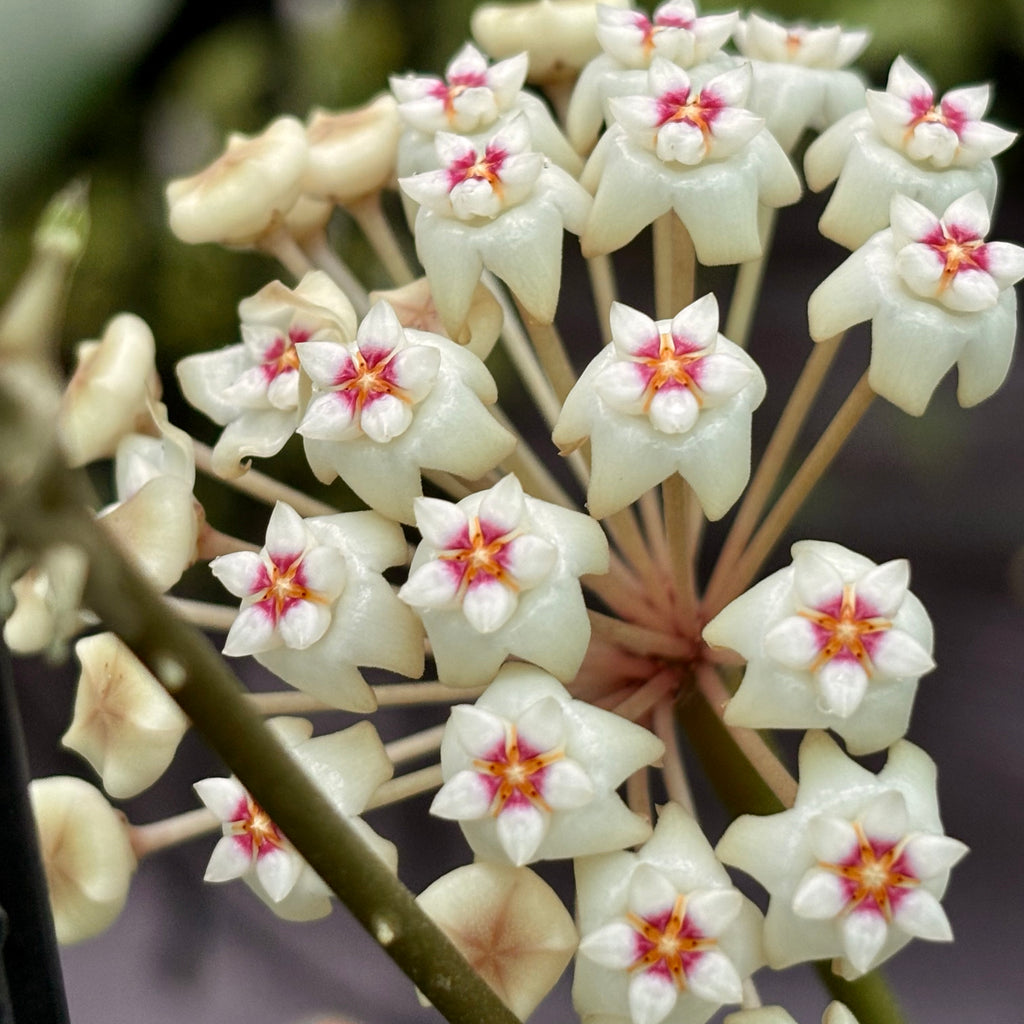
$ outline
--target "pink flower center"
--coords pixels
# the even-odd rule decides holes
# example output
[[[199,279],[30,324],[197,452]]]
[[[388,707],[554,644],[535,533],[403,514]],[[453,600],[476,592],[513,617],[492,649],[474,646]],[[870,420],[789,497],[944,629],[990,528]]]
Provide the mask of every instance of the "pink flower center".
[[[477,583],[500,582],[514,591],[518,591],[518,584],[508,568],[508,557],[507,546],[516,533],[499,533],[497,528],[481,522],[478,517],[473,517],[455,546],[441,553],[438,557],[449,565],[459,580],[460,593]]]
[[[988,252],[984,240],[969,230],[957,225],[940,225],[922,239],[922,243],[931,247],[943,263],[942,279],[939,286],[941,291],[951,284],[957,273],[963,270],[988,270]]]
[[[509,155],[505,149],[491,142],[482,155],[472,151],[454,161],[447,169],[449,194],[457,185],[471,179],[486,181],[500,197],[502,193],[502,185],[500,174],[505,161]]]
[[[274,623],[278,622],[282,615],[299,601],[324,602],[322,596],[307,586],[301,555],[287,554],[283,555],[269,555],[270,565],[261,566],[260,575],[252,592],[258,597],[255,603]]]
[[[919,885],[920,881],[910,868],[903,854],[907,839],[894,843],[869,838],[859,824],[855,824],[859,844],[845,861],[838,863],[820,863],[820,867],[835,874],[840,878],[846,897],[845,913],[862,911],[880,914],[890,923],[899,903],[909,890]]]
[[[937,106],[934,102],[934,96],[929,92],[912,95],[908,101],[912,116],[907,128],[907,138],[911,135],[918,125],[926,123],[938,123],[953,131],[959,140],[968,119],[965,113],[947,100],[942,100]]]
[[[635,949],[634,960],[629,968],[630,972],[651,971],[671,980],[680,992],[686,989],[687,972],[706,950],[715,947],[716,940],[703,934],[685,915],[686,896],[678,895],[671,909],[647,919],[635,913],[627,914],[627,921],[634,930]]]
[[[802,610],[797,614],[813,622],[820,646],[819,654],[811,666],[811,671],[816,671],[834,658],[843,659],[853,659],[859,662],[869,676],[872,672],[871,653],[880,638],[879,634],[891,628],[892,622],[875,614],[874,609],[856,596],[852,584],[843,587],[842,596],[815,610]]]
[[[552,810],[542,795],[544,775],[549,766],[565,756],[561,751],[554,750],[543,752],[536,749],[518,736],[515,726],[509,726],[505,741],[487,755],[473,762],[474,768],[481,774],[492,793],[491,814],[496,817],[507,807],[514,807],[529,803],[546,811]]]
[[[266,351],[263,356],[261,368],[267,383],[270,383],[283,373],[297,371],[299,367],[299,360],[295,346],[309,339],[309,332],[292,327],[286,334],[281,334]]]
[[[336,393],[350,406],[354,418],[358,419],[364,407],[385,396],[393,396],[406,402],[410,401],[408,394],[397,382],[397,373],[392,361],[398,349],[368,347],[364,349],[358,348],[336,377],[333,387]]]
[[[456,99],[468,89],[486,86],[486,76],[483,71],[457,73],[449,76],[447,82],[441,81],[436,82],[430,89],[430,95],[442,101],[447,119],[450,123],[454,118],[456,113],[454,105]]]
[[[699,384],[700,370],[706,352],[696,347],[690,340],[666,332],[659,335],[656,343],[652,342],[639,351],[635,360],[646,380],[644,411],[648,411],[655,395],[663,388],[686,388],[692,392],[698,403],[702,404],[703,399]]]
[[[235,840],[245,851],[247,855],[254,859],[284,845],[284,836],[259,804],[247,794],[240,803],[231,822],[231,834]]]
[[[657,98],[658,117],[657,126],[662,126],[670,122],[683,122],[699,129],[704,137],[706,142],[712,134],[714,122],[727,105],[723,100],[712,91],[704,90],[691,100],[691,89],[685,88],[666,92]]]
[[[653,23],[643,13],[637,13],[634,17],[634,24],[642,33],[642,46],[645,57],[649,57],[655,46],[655,36],[666,29],[692,29],[694,23],[692,19],[687,19],[678,12],[670,11],[657,13]]]

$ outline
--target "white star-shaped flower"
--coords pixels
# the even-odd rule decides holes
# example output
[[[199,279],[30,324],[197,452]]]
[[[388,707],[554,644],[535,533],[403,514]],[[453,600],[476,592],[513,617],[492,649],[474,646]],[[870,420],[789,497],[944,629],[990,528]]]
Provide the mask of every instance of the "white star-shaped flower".
[[[423,668],[422,631],[414,615],[398,600],[381,572],[406,560],[405,542],[400,527],[374,512],[357,512],[303,519],[289,506],[279,501],[270,518],[264,548],[259,552],[236,552],[213,559],[210,570],[231,593],[243,599],[241,609],[225,640],[224,653],[229,656],[251,655],[285,681],[337,707],[357,711],[372,711],[377,704],[355,665],[382,667],[416,677]]]
[[[214,470],[224,477],[237,477],[248,468],[247,456],[270,456],[280,451],[296,429],[300,418],[298,346],[312,340],[349,341],[356,333],[356,315],[345,295],[323,271],[311,271],[293,291],[276,280],[239,304],[243,343],[187,357],[177,364],[178,381],[187,400],[225,429],[213,449]]]
[[[586,502],[592,515],[600,519],[623,508],[676,472],[690,483],[710,519],[720,519],[736,500],[749,478],[751,414],[766,394],[763,375],[747,354],[718,333],[718,306],[710,293],[685,308],[672,320],[656,321],[623,304],[613,303],[610,314],[613,341],[587,367],[565,402],[552,437],[563,451],[575,448],[589,436],[592,447],[592,471]]]
[[[485,366],[473,353],[437,334],[403,328],[390,304],[378,301],[363,321],[353,343],[307,341],[299,350],[300,365],[313,382],[313,394],[297,430],[304,438],[306,455],[318,477],[327,483],[337,474],[369,505],[390,518],[409,523],[414,521],[413,500],[422,495],[421,469],[441,470],[477,480],[511,452],[516,440],[485,408],[497,399],[496,385]]]
[[[589,640],[590,626],[579,583],[579,575],[607,572],[608,549],[603,530],[589,517],[525,495],[517,478],[509,474],[491,489],[470,495],[456,504],[432,498],[418,498],[415,503],[417,527],[424,537],[412,560],[409,577],[398,596],[419,611],[430,639],[440,678],[451,685],[472,686],[488,682],[509,654],[541,666],[567,682],[578,671]]]
[[[618,1024],[702,1024],[722,1005],[743,1000],[742,981],[764,962],[760,946],[761,915],[733,885],[695,821],[676,804],[662,807],[654,834],[637,853],[621,852],[576,861],[577,907],[581,937],[573,989],[573,1003],[583,1019]]]
[[[417,252],[430,282],[434,300],[450,335],[458,337],[484,267],[503,280],[535,319],[548,323],[554,318],[561,276],[562,235],[565,229],[580,234],[590,206],[590,195],[573,177],[532,148],[526,116],[517,113],[483,143],[444,132],[437,134],[435,144],[441,168],[398,179],[404,192],[419,205],[415,227]]]
[[[738,23],[739,12],[699,16],[693,0],[671,0],[656,7],[651,17],[623,5],[597,4],[597,39],[604,51],[584,67],[574,89],[567,113],[566,123],[568,136],[578,151],[585,153],[593,147],[602,123],[608,116],[608,103],[612,97],[632,95],[643,90],[646,70],[657,60],[667,61],[690,72],[701,81],[734,65],[736,60],[720,51]]]
[[[908,196],[939,214],[955,199],[977,189],[991,209],[995,199],[997,180],[992,158],[1013,143],[1016,134],[981,120],[990,102],[988,85],[964,87],[950,91],[937,102],[931,85],[901,56],[892,65],[886,91],[866,91],[867,108],[847,115],[820,136],[808,149],[804,160],[808,187],[818,192],[836,180],[836,186],[819,223],[822,234],[853,250],[888,224],[890,200],[897,194]]]
[[[580,242],[585,255],[598,255],[619,249],[662,214],[672,209],[690,232],[698,260],[705,265],[745,262],[761,255],[757,218],[759,205],[777,207],[796,202],[802,190],[794,168],[761,119],[744,107],[752,76],[747,63],[713,77],[698,91],[687,72],[659,56],[650,63],[644,94],[615,97],[608,102],[616,121],[600,139],[585,168],[581,181],[595,196]]]
[[[986,199],[977,191],[952,201],[940,217],[908,197],[897,195],[891,200],[891,229],[880,231],[847,258],[813,293],[807,307],[811,336],[822,341],[865,319],[871,321],[872,349],[868,380],[873,390],[910,414],[921,415],[941,378],[956,364],[958,372],[958,400],[965,408],[986,399],[1000,387],[1009,369],[1015,339],[1017,302],[1013,284],[1024,276],[1024,248],[1007,243],[984,241],[990,225]]]
[[[431,814],[458,821],[478,857],[521,866],[537,860],[573,857],[619,849],[643,841],[649,833],[648,823],[629,811],[615,791],[628,775],[661,757],[663,743],[641,726],[573,698],[556,679],[531,665],[507,665],[474,705],[454,706],[440,750],[444,784],[432,803]]]
[[[767,126],[784,150],[790,153],[807,127],[821,131],[844,116],[863,107],[865,87],[863,77],[845,68],[864,50],[870,35],[866,30],[845,31],[840,25],[805,26],[801,24],[787,25],[772,21],[756,13],[751,13],[737,24],[734,37],[737,48],[752,63],[753,83],[748,103],[751,110],[765,117]]]
[[[206,778],[193,785],[202,802],[221,820],[223,834],[212,852],[203,880],[210,882],[222,882],[241,878],[277,915],[288,920],[312,920],[329,914],[331,892],[236,778]],[[377,835],[358,817],[375,790],[392,775],[393,767],[373,726],[366,721],[338,733],[311,738],[312,724],[301,718],[278,718],[267,722],[339,812],[346,816],[366,843],[368,851],[395,869],[397,857],[394,845]]]
[[[951,868],[968,851],[964,844],[943,834],[938,812],[935,765],[922,750],[903,740],[893,746],[884,769],[876,776],[849,759],[824,732],[810,732],[800,748],[800,785],[793,809],[763,817],[744,815],[731,825],[716,848],[721,860],[755,877],[771,894],[763,938],[769,966],[778,969],[800,962],[835,957],[834,969],[846,979],[857,978],[889,958],[913,937],[949,942],[953,934],[940,902]]]
[[[742,683],[726,709],[726,722],[749,727],[832,728],[859,754],[885,748],[905,733],[920,676],[932,669],[932,625],[920,601],[908,591],[909,567],[904,559],[879,564],[834,543],[803,541],[793,545],[793,564],[765,579],[731,603],[704,628],[704,640],[713,646],[731,648],[748,660]]]

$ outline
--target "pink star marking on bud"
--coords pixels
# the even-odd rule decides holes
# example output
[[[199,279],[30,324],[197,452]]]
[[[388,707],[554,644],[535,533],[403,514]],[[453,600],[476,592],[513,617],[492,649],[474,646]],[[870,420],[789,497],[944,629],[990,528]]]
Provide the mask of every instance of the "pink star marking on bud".
[[[970,120],[969,114],[947,98],[942,99],[936,106],[932,91],[923,91],[910,96],[908,100],[911,118],[907,126],[906,136],[909,140],[915,128],[924,123],[938,123],[955,133],[960,138],[966,125]]]
[[[647,345],[637,351],[635,357],[638,372],[645,381],[643,411],[649,412],[652,400],[661,389],[686,388],[691,392],[699,405],[704,403],[699,381],[706,351],[691,340],[663,330]]]
[[[946,225],[940,221],[933,231],[921,239],[922,244],[930,246],[939,258],[943,265],[942,277],[939,283],[939,291],[948,287],[961,270],[974,270],[989,271],[989,261],[988,252],[984,239],[969,227],[953,224]]]

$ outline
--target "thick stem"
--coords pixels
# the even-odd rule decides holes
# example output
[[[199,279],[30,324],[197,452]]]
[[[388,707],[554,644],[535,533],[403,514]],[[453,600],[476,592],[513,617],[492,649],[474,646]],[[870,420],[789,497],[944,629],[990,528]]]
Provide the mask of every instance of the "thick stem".
[[[736,562],[722,588],[722,593],[716,602],[708,601],[708,618],[748,586],[810,492],[827,469],[871,404],[874,394],[868,383],[868,374],[866,370],[765,519],[743,554]]]
[[[365,842],[250,707],[233,675],[201,634],[169,615],[165,603],[145,582],[81,506],[70,474],[53,459],[38,459],[34,479],[22,479],[24,486],[5,488],[0,503],[8,540],[37,551],[59,539],[81,546],[91,565],[84,600],[167,688],[203,736],[313,868],[444,1016],[455,1024],[515,1024],[516,1019],[418,905],[412,893],[367,848]]]
[[[655,304],[656,319],[663,320],[672,318],[694,300],[696,259],[692,241],[688,231],[673,210],[656,219],[653,227],[654,249]]]
[[[689,626],[695,623],[697,602],[696,573],[696,547],[692,539],[700,535],[694,528],[694,517],[701,514],[688,483],[677,474],[673,473],[662,484],[664,518],[674,582],[679,620]]]
[[[379,258],[392,280],[398,285],[404,285],[413,281],[415,277],[401,247],[383,210],[379,191],[375,192],[347,207]]]
[[[727,574],[743,550],[772,491],[777,483],[781,471],[838,349],[841,335],[815,346],[796,383],[749,485],[716,563],[706,591],[706,598],[709,603],[717,600],[718,591],[723,585]]]
[[[894,993],[886,981],[883,972],[876,970],[855,981],[847,981],[832,971],[830,961],[821,961],[814,964],[819,977],[832,996],[845,1004],[859,1021],[874,1024],[906,1024],[906,1018]]]

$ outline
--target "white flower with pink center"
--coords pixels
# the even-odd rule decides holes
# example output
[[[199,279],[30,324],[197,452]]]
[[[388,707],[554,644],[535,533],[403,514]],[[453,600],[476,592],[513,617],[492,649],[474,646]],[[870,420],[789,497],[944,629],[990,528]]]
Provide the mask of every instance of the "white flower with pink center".
[[[836,180],[836,187],[819,224],[822,234],[853,250],[888,224],[890,199],[897,194],[908,196],[938,214],[959,197],[978,189],[991,210],[995,200],[998,179],[991,158],[1011,146],[1017,135],[981,119],[990,103],[990,88],[986,85],[957,88],[937,101],[930,83],[900,56],[892,65],[886,91],[866,91],[866,108],[843,118],[810,145],[804,161],[808,185],[817,192]]]
[[[755,877],[771,894],[765,923],[764,946],[770,967],[780,969],[799,962],[837,957],[836,970],[849,980],[859,977],[887,959],[913,937],[949,942],[953,934],[940,902],[951,868],[968,851],[964,844],[944,835],[938,813],[934,764],[924,752],[904,740],[891,747],[884,769],[876,776],[849,759],[825,733],[810,732],[800,748],[800,785],[793,808],[764,818],[744,814],[729,827],[716,850],[721,859]]]
[[[690,483],[710,518],[719,519],[738,498],[749,476],[751,414],[766,394],[763,374],[745,352],[718,333],[718,307],[714,295],[708,294],[684,309],[671,320],[656,321],[623,304],[613,303],[610,314],[613,341],[587,367],[565,402],[552,436],[564,452],[591,438],[592,470],[587,499],[590,513],[600,519],[619,510],[676,472]]]
[[[618,849],[644,840],[650,832],[648,823],[628,810],[614,790],[628,775],[657,759],[664,750],[659,739],[638,725],[572,698],[557,680],[531,665],[506,665],[475,705],[454,706],[442,743],[441,760],[444,783],[430,808],[433,815],[458,821],[478,858],[522,865],[538,860],[572,857]]]
[[[905,733],[919,677],[933,668],[931,622],[919,601],[908,591],[909,567],[905,559],[878,564],[839,545],[805,540],[793,546],[793,564],[767,578],[727,606],[704,628],[704,640],[713,646],[731,648],[748,660],[741,686],[726,708],[726,721],[734,726],[795,728],[830,727],[843,736],[854,753],[865,753],[886,747]]]
[[[294,432],[299,421],[299,347],[311,340],[349,341],[356,331],[356,316],[347,298],[323,271],[309,272],[293,291],[276,280],[239,304],[242,344],[181,359],[176,370],[185,399],[225,428],[213,450],[214,469],[224,477],[239,476],[249,465],[241,461],[250,456],[269,456],[278,453]]]
[[[475,493],[456,504],[432,498],[418,498],[415,503],[417,527],[424,537],[412,560],[409,579],[398,592],[401,599],[418,610],[430,639],[440,679],[453,685],[473,686],[488,681],[509,654],[531,661],[567,681],[577,672],[589,641],[590,627],[578,579],[581,574],[607,572],[607,542],[599,525],[588,517],[524,495],[518,479],[510,474],[489,490]]]
[[[375,699],[354,665],[384,667],[415,677],[422,671],[422,633],[413,615],[398,600],[381,574],[385,568],[405,561],[405,546],[400,527],[371,511],[302,519],[289,505],[277,503],[267,528],[266,545],[260,552],[236,552],[213,559],[210,570],[231,593],[243,599],[241,608],[225,639],[224,653],[229,656],[252,655],[285,681],[337,707],[361,711],[374,710]]]
[[[990,219],[985,198],[975,191],[953,201],[940,216],[906,196],[894,196],[891,202],[891,229],[879,232],[847,258],[812,294],[808,307],[809,330],[814,340],[823,341],[862,321],[870,319],[872,343],[869,381],[874,391],[913,415],[921,415],[940,380],[956,364],[958,372],[958,400],[963,407],[974,405],[993,394],[1001,386],[1010,366],[1017,328],[1015,284],[1024,274],[1024,248],[1007,243],[985,241]]]
[[[193,784],[198,797],[221,820],[223,834],[213,850],[203,879],[209,882],[223,882],[240,878],[279,916],[289,920],[309,920],[325,916],[331,910],[331,892],[265,812],[236,778],[208,778]],[[363,721],[342,732],[312,738],[312,724],[301,718],[277,718],[268,722],[278,738],[292,753],[335,807],[351,821],[370,851],[395,869],[397,857],[394,845],[377,835],[357,816],[365,807],[375,790],[392,776],[393,768],[374,727]]]
[[[361,324],[353,343],[307,341],[300,349],[301,366],[312,381],[313,393],[297,432],[303,436],[306,454],[317,477],[327,483],[339,475],[367,504],[388,517],[411,524],[414,520],[413,500],[422,495],[421,470],[430,469],[454,473],[475,480],[491,469],[514,448],[514,437],[486,410],[497,398],[496,385],[483,363],[471,352],[440,335],[404,327],[388,302],[377,301]]]
[[[499,115],[513,108],[525,80],[527,71],[527,54],[521,53],[493,64],[471,44],[466,43],[448,65],[444,77],[415,75],[391,76],[390,81],[392,91],[399,103],[399,113],[408,126],[420,132],[432,135],[439,130],[465,134],[483,130],[492,125]]]
[[[584,1020],[600,1019],[611,1024],[702,1024],[724,1004],[742,1002],[742,981],[764,962],[760,947],[761,914],[734,886],[695,821],[676,804],[663,806],[652,838],[636,853],[615,853],[576,862],[579,926],[582,935],[573,988],[574,1005]]]
[[[738,21],[738,12],[717,15],[699,16],[693,0],[670,0],[657,6],[650,18],[641,11],[618,8],[602,4],[598,5],[597,37],[606,53],[628,68],[647,68],[657,56],[685,68],[707,61],[728,41]]]
[[[484,267],[503,280],[535,319],[548,323],[553,319],[560,285],[563,231],[581,232],[590,207],[590,195],[571,175],[531,148],[530,127],[525,115],[517,113],[487,139],[478,141],[440,132],[434,141],[441,168],[398,179],[406,195],[419,204],[415,227],[417,252],[429,280],[436,306],[451,337],[458,337]]]
[[[752,12],[737,25],[734,38],[737,48],[751,63],[753,82],[748,104],[751,110],[765,117],[767,127],[787,152],[791,152],[806,129],[823,130],[844,116],[864,106],[865,81],[858,72],[846,70],[846,66],[858,57],[868,42],[870,35],[866,30],[845,31],[840,25],[807,26],[802,24],[788,25],[772,21]]]
[[[685,70],[657,56],[646,75],[646,93],[612,97],[608,104],[615,121],[600,139],[585,168],[581,181],[595,197],[581,240],[584,255],[602,254],[620,248],[659,216],[673,209],[692,237],[698,260],[706,265],[743,262],[756,258],[762,251],[756,222],[760,205],[778,207],[797,201],[801,188],[796,173],[779,144],[764,127],[764,119],[743,107],[752,81],[748,63],[716,75],[698,90]]]

